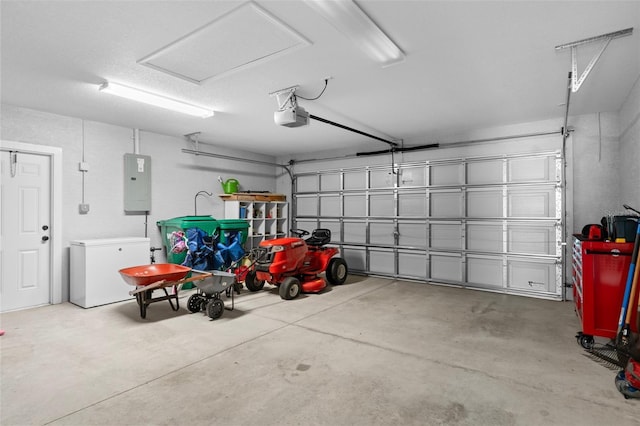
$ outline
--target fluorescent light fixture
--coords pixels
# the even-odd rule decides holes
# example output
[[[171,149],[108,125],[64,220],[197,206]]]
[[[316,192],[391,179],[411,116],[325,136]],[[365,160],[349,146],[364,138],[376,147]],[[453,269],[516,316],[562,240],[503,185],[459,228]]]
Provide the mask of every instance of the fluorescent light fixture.
[[[405,56],[401,49],[384,33],[353,0],[304,0],[308,5],[327,20],[339,31],[349,38],[363,51],[374,60],[380,63],[384,67],[396,64],[404,60]]]
[[[115,95],[129,99],[163,108],[182,113],[203,118],[207,118],[215,115],[213,110],[197,106],[156,94],[134,88],[111,82],[105,82],[99,87],[99,91]]]

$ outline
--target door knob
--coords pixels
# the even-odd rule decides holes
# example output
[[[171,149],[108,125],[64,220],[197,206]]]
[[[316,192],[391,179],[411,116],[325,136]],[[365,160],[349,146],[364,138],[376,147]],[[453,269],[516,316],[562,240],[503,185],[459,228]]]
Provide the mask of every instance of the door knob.
[[[45,242],[49,240],[49,237],[47,236],[42,236],[42,241]]]

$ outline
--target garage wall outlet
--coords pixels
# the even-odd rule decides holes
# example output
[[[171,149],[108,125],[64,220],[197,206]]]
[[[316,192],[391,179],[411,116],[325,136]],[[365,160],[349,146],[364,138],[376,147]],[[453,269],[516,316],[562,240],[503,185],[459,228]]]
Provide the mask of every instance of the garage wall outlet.
[[[90,205],[88,204],[79,204],[79,213],[82,214],[86,214],[88,213],[90,209]]]

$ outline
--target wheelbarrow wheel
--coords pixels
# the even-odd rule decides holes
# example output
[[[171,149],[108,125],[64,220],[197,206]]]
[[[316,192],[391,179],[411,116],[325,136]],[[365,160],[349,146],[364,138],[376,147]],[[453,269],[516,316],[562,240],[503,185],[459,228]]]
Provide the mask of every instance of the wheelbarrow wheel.
[[[300,282],[297,278],[293,277],[287,277],[281,284],[279,289],[279,293],[282,299],[286,300],[290,300],[296,298],[300,293],[301,289]]]
[[[188,299],[187,303],[187,307],[190,312],[195,313],[199,312],[202,310],[203,306],[203,301],[200,295],[198,294],[192,294]]]
[[[217,319],[221,317],[224,311],[224,302],[220,299],[214,299],[209,301],[206,307],[207,315],[213,320]]]
[[[256,276],[256,272],[254,271],[249,271],[246,276],[245,280],[245,284],[248,290],[255,292],[261,290],[264,286],[265,283],[264,280],[258,280]]]

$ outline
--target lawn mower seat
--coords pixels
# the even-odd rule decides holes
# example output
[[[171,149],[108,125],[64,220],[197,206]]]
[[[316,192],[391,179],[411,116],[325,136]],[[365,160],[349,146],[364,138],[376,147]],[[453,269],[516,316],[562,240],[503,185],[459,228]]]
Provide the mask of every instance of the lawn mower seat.
[[[311,236],[305,240],[306,244],[312,246],[321,246],[326,244],[330,242],[331,238],[331,231],[328,229],[317,229],[312,232]]]

